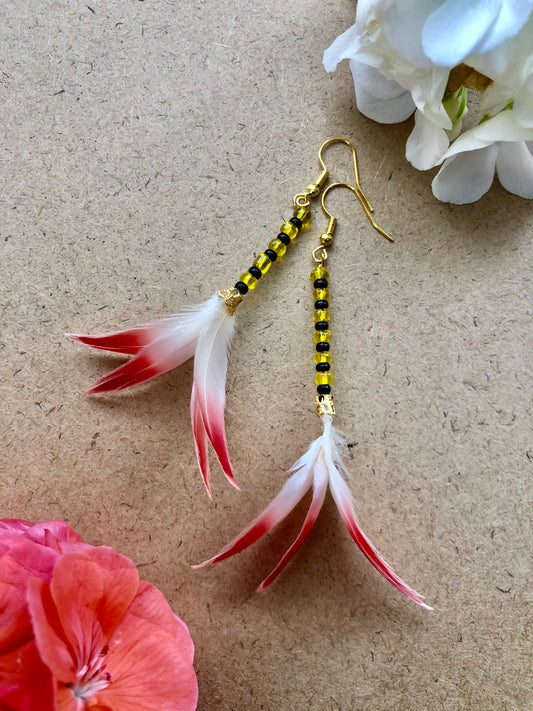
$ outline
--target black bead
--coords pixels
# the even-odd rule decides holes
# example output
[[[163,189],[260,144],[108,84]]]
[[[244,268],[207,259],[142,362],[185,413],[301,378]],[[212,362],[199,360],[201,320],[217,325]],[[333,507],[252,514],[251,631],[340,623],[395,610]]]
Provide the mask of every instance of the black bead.
[[[259,280],[261,278],[262,274],[260,270],[260,269],[255,266],[253,266],[249,268],[248,272],[257,279]]]
[[[329,326],[329,323],[325,321],[322,321],[315,323],[315,330],[320,331],[328,330]]]
[[[327,288],[329,282],[325,279],[316,279],[314,282],[314,288]]]
[[[302,227],[302,222],[299,218],[295,217],[292,218],[288,221],[293,224],[299,229]]]
[[[331,393],[331,386],[328,384],[322,384],[317,386],[317,393],[320,395],[326,395]]]
[[[275,262],[277,260],[278,256],[274,251],[270,249],[266,249],[264,252],[265,255],[269,258],[271,262]]]
[[[245,295],[248,291],[249,289],[247,285],[243,282],[239,281],[235,283],[235,288],[239,291],[241,295]]]
[[[330,369],[330,363],[324,362],[322,363],[318,363],[316,366],[316,371],[321,372],[329,371]]]
[[[326,300],[317,300],[316,302],[315,300],[314,308],[318,310],[320,310],[327,309],[329,306],[329,302]]]
[[[325,352],[330,350],[330,343],[328,342],[320,342],[316,344],[316,351],[319,352]]]
[[[290,244],[291,240],[289,236],[287,234],[280,232],[277,236],[277,238],[281,241],[287,246]]]

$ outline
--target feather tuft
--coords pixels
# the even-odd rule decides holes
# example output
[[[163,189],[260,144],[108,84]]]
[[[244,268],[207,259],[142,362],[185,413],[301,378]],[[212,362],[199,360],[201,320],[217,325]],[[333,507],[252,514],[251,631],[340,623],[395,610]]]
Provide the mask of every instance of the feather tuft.
[[[207,441],[211,443],[223,470],[230,483],[237,488],[229,456],[224,424],[225,388],[229,350],[235,329],[235,318],[229,314],[223,299],[216,293],[204,303],[188,307],[179,313],[135,328],[94,336],[79,334],[66,334],[69,339],[94,348],[134,356],[129,360],[96,381],[88,391],[90,395],[119,391],[144,382],[177,367],[195,355],[194,382],[191,397],[190,414],[196,454],[207,493],[211,496]]]
[[[201,568],[223,560],[240,552],[254,543],[271,530],[292,511],[308,490],[312,487],[313,495],[309,509],[299,534],[274,569],[258,587],[257,592],[265,590],[278,576],[302,546],[314,524],[322,507],[329,484],[334,499],[344,522],[352,538],[365,556],[382,576],[409,598],[426,609],[433,609],[423,602],[423,597],[403,582],[381,556],[359,526],[350,491],[343,477],[347,472],[341,456],[341,449],[344,443],[342,435],[333,427],[331,415],[322,415],[321,419],[324,429],[322,435],[312,442],[308,450],[295,464],[291,469],[292,475],[275,498],[259,516],[235,538],[220,550],[217,555],[192,568]]]

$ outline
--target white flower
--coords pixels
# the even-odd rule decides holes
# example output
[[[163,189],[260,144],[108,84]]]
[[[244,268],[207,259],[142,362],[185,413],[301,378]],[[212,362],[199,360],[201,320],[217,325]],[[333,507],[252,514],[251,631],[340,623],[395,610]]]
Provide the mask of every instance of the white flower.
[[[495,169],[503,186],[515,194],[531,198],[531,147],[533,124],[533,0],[381,0],[359,0],[356,23],[333,43],[324,53],[324,67],[331,72],[343,58],[349,58],[359,111],[382,124],[405,120],[414,112],[414,127],[406,146],[406,157],[417,169],[426,170],[445,162],[433,183],[434,193],[439,199],[457,203],[471,202],[482,196],[491,186]],[[484,92],[479,106],[483,118],[480,125],[461,136],[462,120],[467,110],[467,86]]]
[[[496,171],[500,182],[505,189],[524,198],[533,199],[533,128],[525,128],[517,121],[514,111],[506,110],[461,135],[443,156],[443,165],[432,184],[433,193],[440,200],[457,204],[474,202],[487,192],[491,185]]]
[[[446,87],[449,70],[433,66],[427,59],[421,66],[407,59],[392,45],[384,23],[388,16],[390,1],[382,0],[375,2],[359,1],[356,23],[333,42],[324,54],[324,65],[327,71],[334,71],[340,61],[349,57],[355,85],[357,105],[361,113],[385,124],[405,120],[417,108],[436,125],[444,129],[452,129],[452,123],[442,105],[442,100]],[[419,55],[423,56],[419,35]],[[415,37],[417,33],[411,33],[409,37]]]

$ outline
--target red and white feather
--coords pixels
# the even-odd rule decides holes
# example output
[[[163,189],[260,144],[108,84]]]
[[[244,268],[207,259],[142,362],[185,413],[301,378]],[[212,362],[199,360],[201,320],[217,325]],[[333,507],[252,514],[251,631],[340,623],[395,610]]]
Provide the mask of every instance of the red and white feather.
[[[282,521],[296,506],[310,488],[312,488],[312,500],[306,517],[298,535],[274,569],[258,587],[257,592],[265,590],[279,575],[303,544],[315,522],[323,504],[328,486],[350,535],[365,556],[381,575],[411,600],[427,609],[433,609],[423,602],[423,597],[404,582],[378,552],[361,528],[356,515],[352,496],[343,476],[347,472],[340,453],[343,442],[342,435],[333,427],[331,415],[322,415],[323,433],[320,437],[313,441],[306,453],[299,459],[291,469],[292,475],[275,498],[259,516],[233,540],[221,549],[217,555],[202,563],[192,567],[201,568],[225,559],[240,552],[255,542]]]
[[[210,478],[207,442],[211,443],[223,470],[229,481],[238,488],[233,474],[226,441],[224,418],[226,376],[229,350],[235,327],[235,317],[229,314],[224,301],[217,293],[203,303],[186,308],[183,312],[131,329],[95,336],[79,334],[66,334],[70,339],[95,348],[133,356],[130,360],[102,377],[88,390],[87,394],[115,392],[143,382],[169,371],[194,356],[194,381],[191,397],[191,421],[198,462],[207,491],[210,496]]]

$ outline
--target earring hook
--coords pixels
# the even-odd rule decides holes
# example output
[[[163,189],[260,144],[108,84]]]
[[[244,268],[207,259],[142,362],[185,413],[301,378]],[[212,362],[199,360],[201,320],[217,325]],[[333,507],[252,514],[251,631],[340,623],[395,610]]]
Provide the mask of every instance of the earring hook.
[[[322,208],[325,214],[329,219],[328,227],[325,234],[320,236],[321,244],[328,246],[332,241],[337,222],[336,218],[330,213],[325,204],[325,198],[330,191],[335,188],[344,187],[352,191],[359,201],[372,226],[384,237],[391,242],[395,242],[393,238],[375,222],[368,207],[368,201],[360,189],[355,187],[350,184],[338,182],[329,185],[322,194],[321,201]]]
[[[357,155],[355,147],[348,139],[338,136],[329,139],[324,142],[319,150],[318,159],[319,157],[319,162],[324,171],[327,171],[323,157],[323,153],[326,148],[334,143],[342,143],[350,148],[352,153],[356,188],[359,193],[358,198],[367,214],[373,212],[373,208],[369,201],[360,184],[358,165]]]

